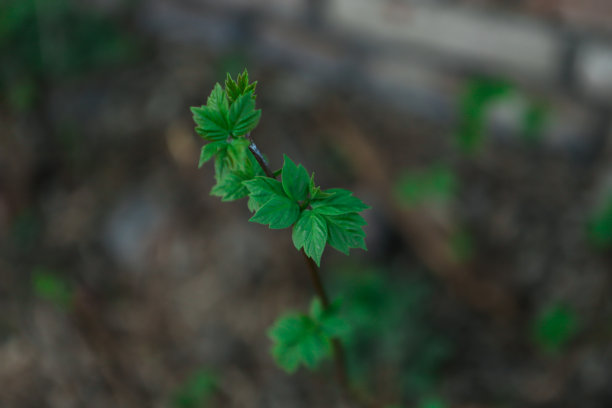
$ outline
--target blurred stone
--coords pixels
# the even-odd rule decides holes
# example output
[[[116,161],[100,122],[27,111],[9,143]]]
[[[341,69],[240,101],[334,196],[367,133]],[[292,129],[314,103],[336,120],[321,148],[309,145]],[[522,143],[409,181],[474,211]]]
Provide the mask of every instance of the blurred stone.
[[[375,40],[394,43],[396,47],[402,46],[425,51],[432,51],[444,56],[449,64],[461,63],[497,71],[514,78],[519,73],[545,81],[553,80],[560,62],[561,40],[555,36],[554,32],[533,21],[513,16],[495,16],[475,12],[467,8],[425,5],[413,5],[403,2],[390,1],[348,0],[334,0],[331,5],[332,25],[344,28],[357,36],[373,38]]]
[[[586,93],[601,101],[605,101],[608,105],[612,106],[612,47],[597,44],[585,45],[580,51],[576,68],[579,83]]]
[[[524,2],[527,9],[547,17],[554,17],[559,19],[567,25],[573,28],[605,30],[609,32],[612,28],[610,24],[612,17],[612,3],[606,0],[527,0]]]
[[[105,245],[114,259],[124,266],[134,271],[142,270],[148,264],[149,252],[153,246],[157,235],[161,232],[167,214],[160,203],[149,194],[135,193],[126,197],[116,205],[107,218],[103,236]]]

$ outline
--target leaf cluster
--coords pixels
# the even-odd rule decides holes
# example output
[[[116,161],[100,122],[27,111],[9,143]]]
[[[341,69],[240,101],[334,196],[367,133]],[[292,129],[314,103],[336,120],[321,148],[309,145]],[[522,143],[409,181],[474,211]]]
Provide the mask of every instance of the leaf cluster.
[[[274,343],[271,351],[278,365],[289,373],[295,372],[301,363],[310,369],[315,369],[323,359],[330,356],[332,351],[331,343],[333,338],[346,336],[349,332],[350,328],[344,319],[339,316],[340,302],[335,300],[329,308],[325,309],[319,299],[314,299],[311,304],[309,315],[294,313],[288,314],[278,319],[267,333]]]
[[[302,165],[296,165],[289,157],[284,156],[281,181],[261,175],[243,183],[249,191],[249,208],[256,213],[249,221],[268,225],[272,229],[281,229],[293,226],[292,239],[297,250],[301,249],[319,265],[322,254],[327,243],[346,255],[351,247],[366,249],[363,227],[367,222],[357,213],[370,208],[348,190],[336,188],[324,190],[314,184],[314,174],[310,175]]]
[[[263,158],[250,138],[250,132],[258,125],[262,111],[255,109],[255,83],[249,83],[248,74],[246,70],[235,79],[228,75],[224,87],[217,83],[208,98],[206,105],[191,108],[197,132],[207,143],[201,149],[199,166],[214,159],[216,184],[212,189],[211,194],[218,196],[224,201],[236,200],[248,196],[248,208],[253,214],[250,221],[268,225],[273,229],[292,228],[292,239],[296,249],[301,250],[318,265],[327,244],[346,254],[353,248],[366,249],[363,227],[367,222],[358,214],[369,207],[347,190],[336,188],[323,190],[314,183],[314,174],[309,174],[302,165],[297,165],[285,155],[282,168],[271,177],[265,176],[272,173],[262,162]],[[279,365],[289,372],[293,372],[302,364],[314,369],[323,359],[331,354],[332,339],[342,336],[348,332],[348,325],[339,316],[337,303],[325,308],[318,299],[312,302],[310,314],[290,314],[279,319],[268,333],[274,342],[272,353]],[[279,173],[282,179],[275,178]]]
[[[203,139],[209,142],[202,147],[199,162],[199,168],[214,157],[216,185],[212,189],[211,194],[221,197],[223,201],[233,201],[247,196],[248,192],[242,182],[264,174],[257,164],[249,149],[250,142],[247,136],[258,124],[261,116],[261,110],[255,109],[255,92],[256,82],[250,84],[246,69],[242,74],[238,75],[236,82],[228,73],[224,87],[217,83],[208,98],[206,105],[191,108],[196,126],[195,130]]]
[[[214,158],[216,184],[212,189],[211,194],[221,197],[223,201],[232,201],[248,196],[248,207],[254,214],[250,221],[268,225],[272,230],[293,227],[292,240],[297,249],[302,250],[319,265],[322,254],[327,243],[346,255],[352,247],[366,249],[363,227],[367,222],[358,214],[369,207],[347,190],[335,188],[324,191],[314,183],[314,175],[310,175],[302,165],[297,165],[285,155],[281,180],[266,176],[251,150],[250,132],[257,126],[262,112],[255,108],[255,93],[256,82],[250,84],[246,69],[235,81],[228,73],[224,88],[217,82],[205,105],[191,108],[196,126],[196,131],[207,143],[202,147],[199,166]]]

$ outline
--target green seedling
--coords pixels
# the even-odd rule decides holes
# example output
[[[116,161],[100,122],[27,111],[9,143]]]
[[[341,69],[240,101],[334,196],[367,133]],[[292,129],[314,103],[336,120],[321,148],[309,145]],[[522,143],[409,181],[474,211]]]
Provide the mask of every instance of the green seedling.
[[[291,228],[294,247],[303,253],[318,297],[312,303],[310,314],[291,314],[281,317],[268,332],[273,341],[272,354],[281,368],[291,373],[302,365],[315,369],[324,358],[333,355],[336,362],[336,373],[342,387],[347,387],[341,338],[349,329],[338,315],[339,305],[329,300],[318,271],[325,248],[329,246],[345,254],[352,248],[366,249],[364,227],[366,223],[360,213],[369,207],[347,190],[339,188],[323,189],[316,185],[314,175],[285,155],[280,171],[271,171],[267,161],[254,142],[251,133],[259,123],[261,111],[255,108],[257,82],[251,83],[246,70],[234,80],[228,73],[224,86],[216,83],[205,105],[191,108],[196,126],[196,132],[207,142],[201,149],[199,167],[210,161],[214,162],[216,184],[210,193],[224,201],[232,201],[247,197],[247,206],[253,214],[249,221],[270,226],[271,230]]]

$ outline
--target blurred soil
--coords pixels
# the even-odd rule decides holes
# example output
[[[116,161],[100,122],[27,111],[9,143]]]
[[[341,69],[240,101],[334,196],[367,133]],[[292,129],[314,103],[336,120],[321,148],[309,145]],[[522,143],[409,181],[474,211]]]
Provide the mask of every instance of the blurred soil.
[[[46,407],[192,407],[175,401],[177,391],[199,369],[212,371],[217,383],[206,407],[344,407],[333,383],[331,363],[314,373],[302,370],[290,377],[274,366],[266,330],[286,309],[305,310],[313,294],[304,264],[285,231],[273,231],[247,221],[250,216],[244,201],[224,203],[208,194],[213,183],[212,166],[196,169],[201,141],[194,133],[189,107],[202,104],[215,82],[236,65],[246,65],[258,84],[258,104],[264,112],[254,137],[275,168],[279,168],[283,152],[315,173],[321,186],[350,188],[373,208],[366,213],[368,252],[352,251],[350,260],[328,248],[321,268],[326,282],[338,289],[337,270],[376,268],[386,281],[423,281],[430,292],[416,307],[428,330],[450,347],[432,371],[434,386],[405,394],[391,384],[400,377],[384,360],[373,366],[374,392],[381,401],[415,404],[428,394],[436,394],[451,407],[612,407],[612,313],[609,257],[589,244],[584,225],[602,200],[602,186],[608,186],[611,153],[606,144],[586,156],[581,149],[555,150],[490,136],[478,155],[466,156],[456,151],[453,126],[417,118],[376,96],[343,86],[324,85],[279,66],[155,39],[138,32],[143,44],[137,59],[106,68],[42,83],[36,101],[23,111],[5,102],[0,108],[0,404],[7,408]],[[445,162],[457,179],[454,197],[442,203],[408,206],[397,197],[396,184],[403,171],[420,169]],[[546,353],[533,341],[532,326],[542,310],[560,301],[577,315],[577,331],[559,353]],[[40,275],[55,277],[69,287],[65,304],[35,288]],[[468,255],[458,256],[452,239],[459,229],[470,234]]]

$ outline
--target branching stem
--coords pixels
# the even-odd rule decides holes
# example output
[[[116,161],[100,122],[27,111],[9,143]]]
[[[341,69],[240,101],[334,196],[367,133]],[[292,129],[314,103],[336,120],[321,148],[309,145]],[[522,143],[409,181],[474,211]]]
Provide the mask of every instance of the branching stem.
[[[349,395],[348,379],[346,367],[344,347],[340,339],[334,337],[332,344],[337,379],[341,388],[345,395]],[[307,256],[302,248],[301,252],[308,267],[310,277],[316,293],[319,298],[324,309],[328,310],[330,306],[330,301],[322,281],[320,274],[319,269],[314,260]],[[250,142],[249,149],[262,169],[268,177],[275,178],[274,172],[270,169],[266,160],[256,145],[250,134],[246,135]]]

